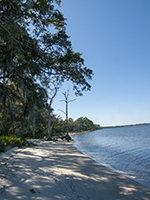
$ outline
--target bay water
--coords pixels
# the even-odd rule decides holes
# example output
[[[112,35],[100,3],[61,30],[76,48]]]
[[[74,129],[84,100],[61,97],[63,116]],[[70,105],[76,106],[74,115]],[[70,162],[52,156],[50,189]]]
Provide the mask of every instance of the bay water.
[[[78,150],[87,155],[94,160],[99,163],[120,173],[150,188],[150,125],[148,124],[146,125],[128,126],[124,127],[108,128],[102,129],[92,132],[82,134],[78,134],[73,136],[75,146]]]

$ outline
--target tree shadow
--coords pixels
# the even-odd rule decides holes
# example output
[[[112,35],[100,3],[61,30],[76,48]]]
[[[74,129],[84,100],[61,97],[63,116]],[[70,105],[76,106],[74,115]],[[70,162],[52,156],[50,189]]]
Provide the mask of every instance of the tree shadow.
[[[77,199],[83,200],[104,199],[110,200],[135,199],[146,200],[150,199],[150,189],[143,186],[128,178],[102,166],[78,151],[72,144],[72,142],[60,141],[55,142],[47,141],[39,141],[38,145],[31,148],[26,148],[21,151],[17,151],[10,157],[5,160],[1,161],[0,170],[0,182],[0,199],[38,199],[45,200],[49,199],[56,200],[62,199],[79,200]]]

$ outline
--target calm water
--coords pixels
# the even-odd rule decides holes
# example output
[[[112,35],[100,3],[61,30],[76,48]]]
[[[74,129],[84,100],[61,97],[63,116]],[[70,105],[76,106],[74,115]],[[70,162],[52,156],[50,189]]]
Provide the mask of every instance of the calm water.
[[[104,129],[93,132],[87,133],[80,135],[76,135],[73,137],[75,142],[75,146],[82,152],[86,154],[97,162],[106,166],[114,170],[116,170],[125,175],[126,175],[148,187],[150,187],[150,125],[139,125],[141,126],[122,127],[116,128],[112,128]]]

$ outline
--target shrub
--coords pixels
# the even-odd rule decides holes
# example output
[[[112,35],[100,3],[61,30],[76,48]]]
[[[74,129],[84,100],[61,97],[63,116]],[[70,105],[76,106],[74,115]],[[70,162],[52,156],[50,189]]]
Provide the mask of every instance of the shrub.
[[[0,136],[0,152],[4,152],[5,151],[16,146],[20,147],[27,144],[28,142],[24,139],[20,138],[22,137],[18,137],[15,135],[6,135],[8,136],[2,135],[4,136]]]

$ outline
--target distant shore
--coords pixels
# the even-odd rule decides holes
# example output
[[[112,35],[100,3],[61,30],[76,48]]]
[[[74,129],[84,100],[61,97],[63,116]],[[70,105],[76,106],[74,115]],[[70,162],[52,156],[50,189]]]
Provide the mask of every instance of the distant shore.
[[[108,126],[101,126],[100,129],[109,128],[113,128],[124,127],[137,126],[146,125],[150,125],[150,123],[140,123],[138,124],[134,124],[122,125]]]
[[[85,200],[114,200],[118,199],[123,200],[150,200],[150,189],[145,187],[140,184],[101,165],[97,163],[85,155],[79,152],[74,146],[72,141],[69,142],[65,141],[56,141],[56,142],[40,140],[31,140],[38,145],[37,146],[18,149],[13,149],[12,151],[2,154],[0,158],[1,163],[0,168],[0,199],[10,200],[11,199],[20,199],[24,200],[27,199],[50,200],[78,200],[76,199]]]

